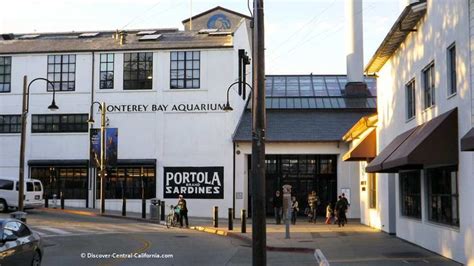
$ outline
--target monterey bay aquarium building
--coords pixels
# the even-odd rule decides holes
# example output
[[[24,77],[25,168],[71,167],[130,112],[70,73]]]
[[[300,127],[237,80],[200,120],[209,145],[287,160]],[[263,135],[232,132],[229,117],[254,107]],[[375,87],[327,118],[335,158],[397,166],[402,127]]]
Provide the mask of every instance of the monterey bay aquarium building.
[[[248,88],[245,99],[239,93],[239,86],[235,85],[229,90],[229,101],[233,111],[225,111],[227,89],[243,75],[250,84],[252,77],[250,65],[241,64],[242,55],[252,55],[250,17],[221,7],[217,7],[183,21],[184,31],[173,28],[117,31],[17,34],[0,34],[0,177],[18,178],[19,174],[19,161],[23,79],[26,74],[28,82],[38,78],[47,78],[51,84],[39,79],[30,85],[30,103],[26,128],[25,177],[42,180],[48,198],[64,193],[66,207],[100,208],[100,179],[97,161],[95,133],[101,124],[100,110],[94,102],[105,102],[107,135],[105,188],[106,210],[121,210],[123,197],[127,198],[127,210],[140,212],[142,195],[148,200],[154,198],[165,200],[167,204],[174,204],[181,193],[187,199],[190,216],[211,217],[212,206],[218,206],[222,217],[227,214],[227,208],[234,208],[238,218],[242,208],[251,213],[251,106]],[[307,194],[315,190],[321,199],[321,214],[324,203],[335,201],[343,191],[351,202],[348,217],[359,218],[359,163],[342,161],[351,144],[342,138],[358,121],[371,118],[376,111],[376,82],[373,76],[364,76],[365,90],[345,90],[348,79],[345,75],[267,75],[266,81],[267,133],[266,160],[266,191],[269,205],[272,196],[286,184],[292,185],[294,194],[305,208]],[[54,85],[57,111],[49,111]],[[94,123],[87,123],[91,113]],[[274,211],[267,205],[268,215]]]

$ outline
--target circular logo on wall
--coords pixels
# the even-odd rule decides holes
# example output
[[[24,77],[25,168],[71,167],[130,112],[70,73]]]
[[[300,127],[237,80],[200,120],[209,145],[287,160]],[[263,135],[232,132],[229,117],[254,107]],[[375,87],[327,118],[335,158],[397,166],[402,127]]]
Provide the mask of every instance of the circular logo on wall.
[[[220,29],[218,30],[225,29],[230,29],[231,27],[231,23],[229,19],[223,14],[215,14],[209,18],[207,25],[207,28],[212,29]]]

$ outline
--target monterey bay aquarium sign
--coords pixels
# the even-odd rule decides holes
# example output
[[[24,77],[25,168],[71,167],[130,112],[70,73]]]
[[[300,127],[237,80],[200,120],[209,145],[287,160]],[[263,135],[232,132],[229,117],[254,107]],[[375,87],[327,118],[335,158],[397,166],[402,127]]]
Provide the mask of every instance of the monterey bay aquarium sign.
[[[107,106],[107,112],[112,113],[127,112],[125,113],[140,112],[200,112],[219,111],[223,111],[225,104],[217,103],[180,103],[178,104],[112,104]]]
[[[185,198],[196,199],[223,199],[224,195],[223,193],[224,187],[224,167],[164,167],[164,190],[163,192],[164,198],[177,198],[181,193]]]

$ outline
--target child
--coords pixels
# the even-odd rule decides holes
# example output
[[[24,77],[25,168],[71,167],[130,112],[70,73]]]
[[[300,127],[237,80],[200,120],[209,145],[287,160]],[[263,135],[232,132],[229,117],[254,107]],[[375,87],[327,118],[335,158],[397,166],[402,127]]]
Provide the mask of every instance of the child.
[[[326,210],[326,219],[325,223],[327,224],[331,224],[331,222],[333,214],[333,210],[330,201],[327,205]]]

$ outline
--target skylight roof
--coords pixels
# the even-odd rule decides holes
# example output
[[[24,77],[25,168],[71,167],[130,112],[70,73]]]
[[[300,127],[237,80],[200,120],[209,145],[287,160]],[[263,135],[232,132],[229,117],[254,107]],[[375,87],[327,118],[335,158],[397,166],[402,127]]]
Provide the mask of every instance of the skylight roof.
[[[157,32],[155,31],[157,30],[149,30],[145,31],[141,31],[136,34],[136,35],[140,36],[147,35],[151,35]]]
[[[138,40],[140,41],[148,41],[157,40],[163,35],[159,34],[153,34],[149,35],[145,35]]]
[[[100,33],[98,32],[91,32],[89,33],[83,33],[78,36],[81,38],[85,38],[94,37],[98,35]]]

